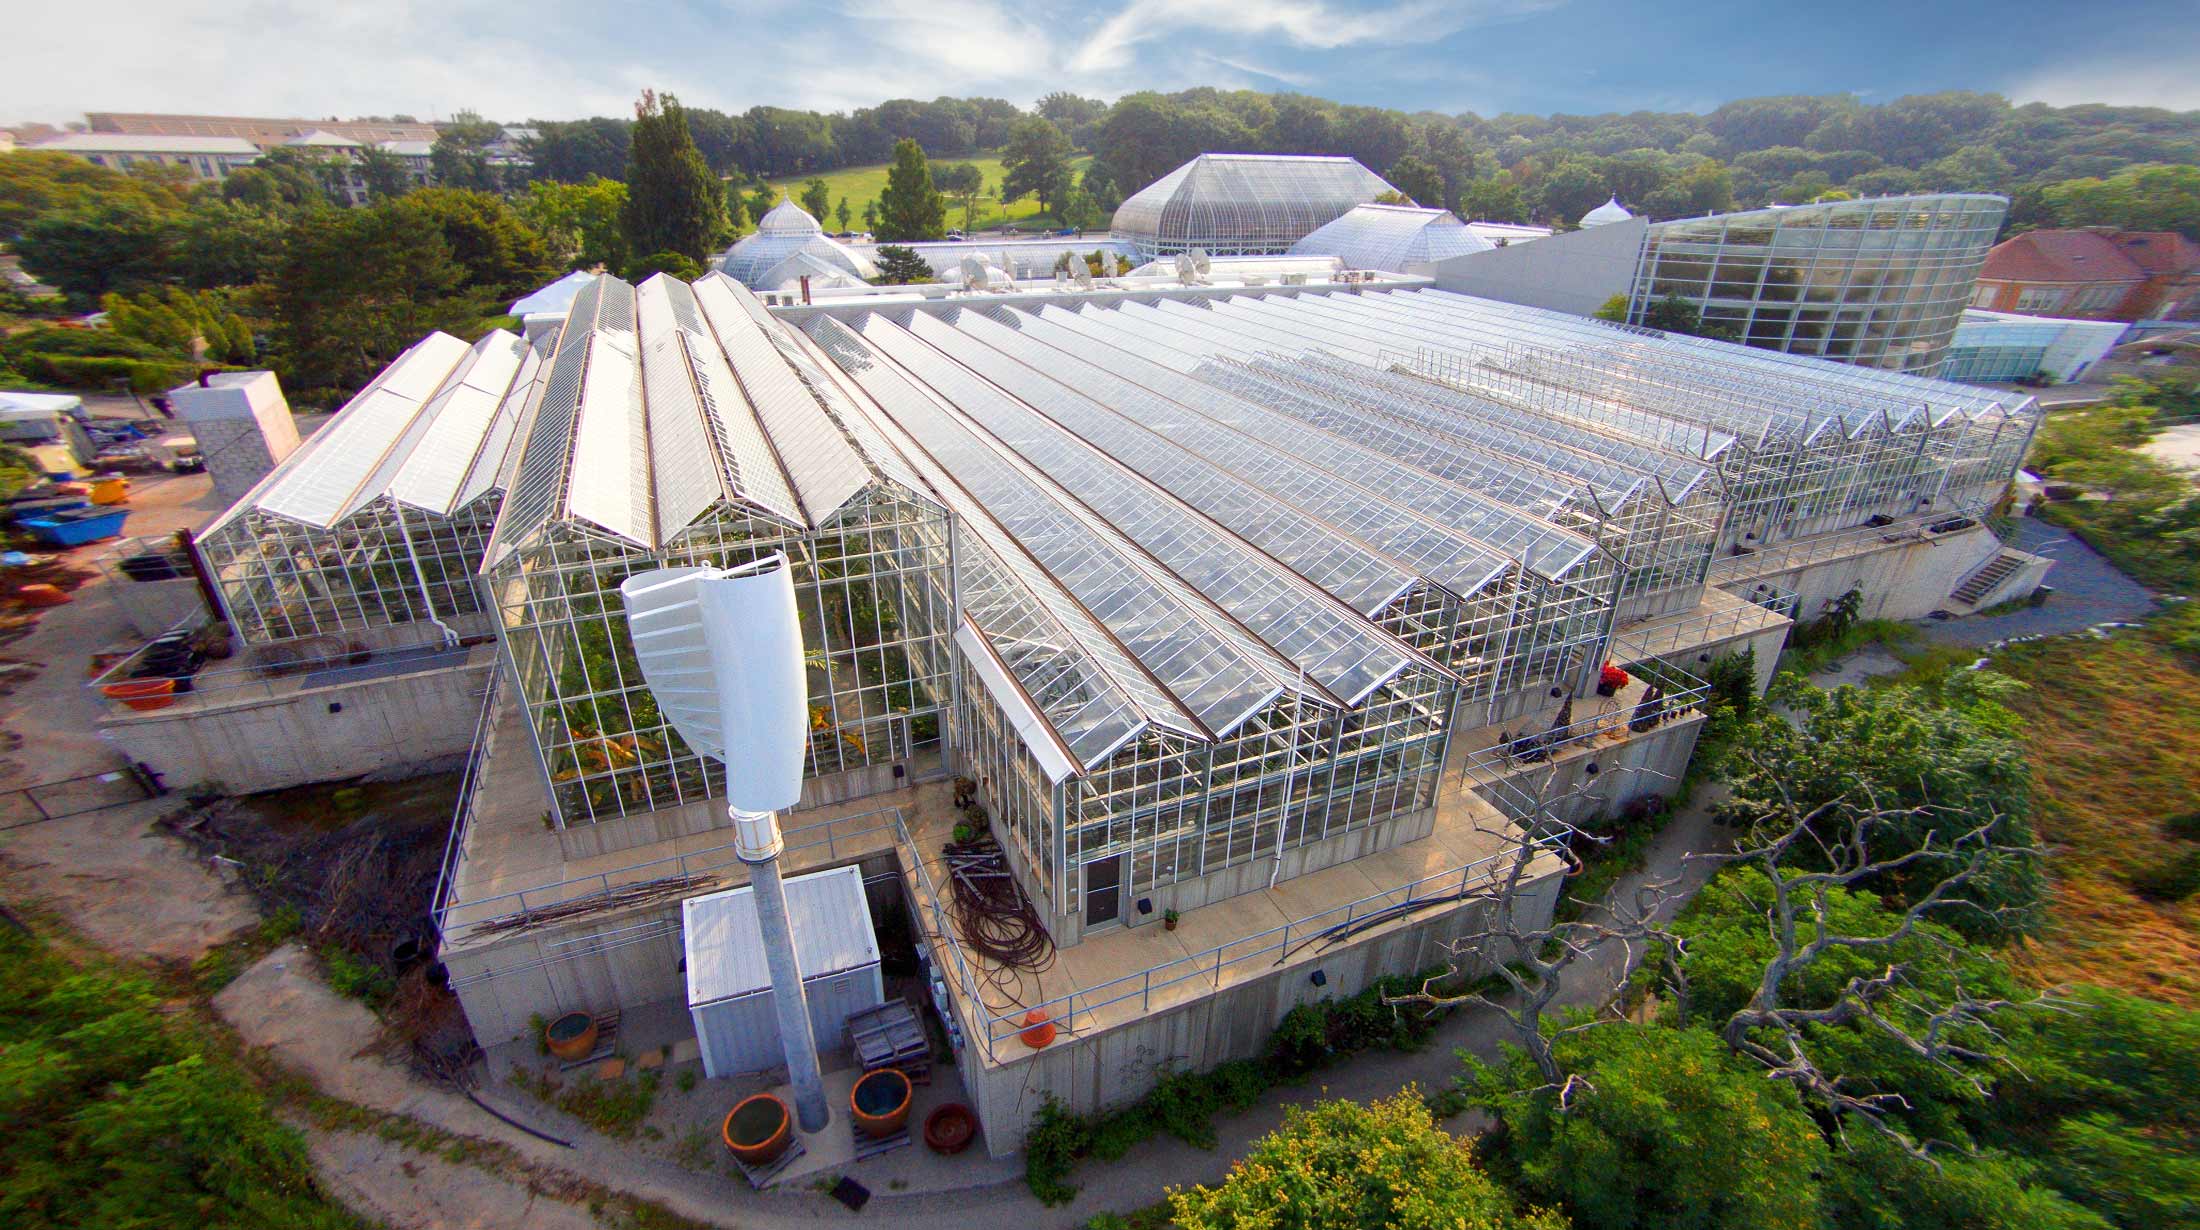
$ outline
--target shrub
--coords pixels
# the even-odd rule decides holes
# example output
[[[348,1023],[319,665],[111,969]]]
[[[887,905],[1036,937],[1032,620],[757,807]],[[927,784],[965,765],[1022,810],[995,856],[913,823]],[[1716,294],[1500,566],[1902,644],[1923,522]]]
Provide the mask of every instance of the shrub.
[[[2200,840],[2200,811],[2192,811],[2173,816],[2166,820],[2163,827],[2170,835],[2187,840]]]
[[[2200,890],[2200,850],[2186,850],[2172,857],[2166,862],[2134,874],[2129,881],[2134,891],[2147,900],[2159,903],[2181,902]]]
[[[1066,1181],[1079,1156],[1091,1146],[1091,1134],[1084,1120],[1067,1109],[1057,1099],[1048,1096],[1024,1142],[1027,1185],[1035,1197],[1048,1206],[1063,1204],[1074,1198],[1077,1188]]]
[[[334,945],[323,947],[319,954],[329,986],[339,994],[362,1001],[377,1011],[388,1002],[395,992],[395,980],[387,971]]]

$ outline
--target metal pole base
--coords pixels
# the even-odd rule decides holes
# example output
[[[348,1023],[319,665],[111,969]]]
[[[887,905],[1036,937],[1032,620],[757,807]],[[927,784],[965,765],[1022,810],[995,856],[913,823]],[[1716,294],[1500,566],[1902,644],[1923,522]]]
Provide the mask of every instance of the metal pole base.
[[[815,1038],[798,959],[791,932],[784,889],[777,858],[777,841],[772,841],[772,855],[753,861],[743,858],[750,871],[759,931],[773,987],[775,1012],[796,1105],[798,1124],[805,1134],[823,1131],[831,1122],[830,1108],[824,1089]]]

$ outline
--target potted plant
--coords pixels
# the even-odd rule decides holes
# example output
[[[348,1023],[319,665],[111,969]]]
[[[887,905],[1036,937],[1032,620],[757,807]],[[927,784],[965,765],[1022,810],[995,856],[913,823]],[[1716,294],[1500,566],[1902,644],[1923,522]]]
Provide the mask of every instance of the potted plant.
[[[904,1127],[910,1107],[912,1085],[907,1075],[897,1069],[883,1068],[864,1073],[850,1090],[850,1108],[857,1128],[871,1137],[881,1138],[893,1135]]]
[[[1164,909],[1162,920],[1166,931],[1171,931],[1177,929],[1179,918],[1179,912],[1173,908]]]
[[[1601,669],[1596,690],[1599,696],[1612,697],[1630,682],[1630,674],[1609,660]]]
[[[928,1147],[938,1154],[949,1156],[959,1153],[969,1146],[976,1133],[976,1121],[973,1112],[963,1104],[950,1102],[938,1106],[926,1117],[923,1127],[923,1137]]]
[[[758,1093],[742,1100],[727,1115],[722,1125],[722,1141],[738,1161],[749,1166],[768,1165],[783,1153],[791,1140],[791,1120],[786,1104],[772,1093]]]
[[[549,1052],[559,1059],[570,1062],[585,1059],[594,1050],[598,1035],[598,1025],[591,1013],[576,1011],[563,1014],[551,1021],[544,1029],[543,1041]]]

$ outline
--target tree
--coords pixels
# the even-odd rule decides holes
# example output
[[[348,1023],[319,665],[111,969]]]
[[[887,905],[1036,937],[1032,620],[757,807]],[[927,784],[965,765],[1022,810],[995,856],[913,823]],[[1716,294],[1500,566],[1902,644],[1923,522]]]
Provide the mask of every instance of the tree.
[[[834,212],[838,230],[845,232],[850,229],[852,214],[848,199],[844,196],[839,200]]]
[[[1518,182],[1509,171],[1500,171],[1495,176],[1471,180],[1460,193],[1459,213],[1467,219],[1502,222],[1525,223],[1528,217],[1524,196]]]
[[[747,202],[749,216],[751,221],[760,223],[763,217],[776,205],[778,197],[776,189],[766,181],[758,180],[748,195]]]
[[[515,205],[520,217],[542,236],[554,255],[573,269],[618,268],[625,264],[626,252],[620,217],[628,195],[624,183],[592,177],[578,184],[540,180],[530,183]]]
[[[1645,326],[1666,332],[1730,341],[1739,340],[1731,326],[1705,323],[1700,308],[1693,302],[1671,293],[1650,303],[1645,309],[1641,323]]]
[[[222,195],[228,200],[264,209],[277,210],[320,205],[343,196],[341,181],[346,169],[324,157],[297,149],[279,148],[266,152],[250,166],[233,171],[222,183]]]
[[[830,217],[831,205],[829,185],[821,178],[812,178],[805,183],[800,199],[803,208],[821,223]]]
[[[1359,1230],[1371,1226],[1402,1230],[1564,1230],[1565,1219],[1545,1210],[1516,1213],[1512,1196],[1476,1165],[1471,1146],[1438,1128],[1417,1093],[1411,1089],[1368,1105],[1339,1100],[1322,1101],[1311,1108],[1287,1106],[1283,1126],[1260,1139],[1220,1184],[1172,1191],[1168,1200],[1173,1224],[1183,1230],[1233,1230],[1256,1226],[1271,1230]]]
[[[1103,164],[1095,161],[1088,164],[1079,177],[1079,185],[1092,199],[1096,208],[1103,213],[1112,213],[1120,204],[1122,196],[1112,171]]]
[[[1774,1227],[1816,1228],[1822,1211],[1815,1175],[1829,1159],[1825,1143],[1790,1089],[1764,1079],[1760,1071],[1736,1058],[1718,1038],[1704,1030],[1619,1026],[1572,1035],[1558,1043],[1558,1061],[1574,1078],[1557,1089],[1516,1049],[1501,1066],[1470,1061],[1466,1085],[1474,1102],[1497,1117],[1502,1129],[1489,1164],[1530,1198],[1555,1202],[1581,1230],[1763,1230]]]
[[[174,267],[178,230],[174,216],[141,200],[119,199],[104,204],[46,214],[30,224],[14,242],[13,248],[27,270],[66,293],[74,301],[87,306],[109,291],[133,291],[167,281]]]
[[[896,143],[894,160],[880,198],[880,216],[875,231],[880,240],[898,242],[939,239],[944,237],[945,201],[933,184],[923,149],[913,140],[905,138]]]
[[[872,231],[876,229],[879,215],[878,203],[875,199],[866,201],[862,213],[866,231]]]
[[[1029,195],[1036,198],[1042,213],[1054,214],[1058,219],[1057,206],[1075,182],[1070,163],[1073,150],[1068,140],[1055,125],[1042,117],[1032,116],[1020,121],[1011,129],[1009,141],[1000,153],[1004,172],[1001,192],[1004,203]]]
[[[1975,938],[2028,931],[2042,890],[2031,826],[2032,782],[2013,714],[1996,699],[2023,685],[1991,672],[1958,672],[1934,691],[1912,686],[1818,690],[1791,673],[1780,676],[1769,695],[1788,713],[1762,712],[1742,731],[1731,756],[1730,797],[1720,811],[1725,820],[1787,841],[1798,857],[1815,854],[1827,868],[1861,859],[1876,868],[1847,884],[1905,904],[1936,899],[1934,920]],[[1783,837],[1799,816],[1812,818],[1808,842]],[[1955,889],[1944,887],[1951,865],[1968,867]],[[1994,838],[1985,847],[1972,849],[1985,832]],[[1982,865],[1968,869],[1974,853]]]
[[[183,207],[190,192],[167,183],[98,166],[74,155],[38,150],[21,150],[0,154],[0,241],[13,241],[29,223],[47,214],[128,200],[160,213]]]
[[[2108,178],[2081,178],[2049,184],[2044,190],[2045,205],[2058,226],[2110,226],[2132,230],[2170,230],[2182,232],[2189,238],[2200,239],[2200,165],[2143,165],[2128,168]]]
[[[380,207],[413,226],[439,235],[466,276],[459,287],[463,293],[478,293],[493,299],[511,299],[539,287],[559,272],[560,264],[543,238],[500,198],[486,192],[442,188],[423,189]]]
[[[934,173],[934,184],[944,195],[956,202],[963,211],[963,226],[966,231],[975,229],[976,208],[985,191],[984,175],[976,165],[968,163],[952,163],[941,167]]]
[[[415,186],[403,159],[390,151],[374,145],[360,147],[355,156],[357,170],[368,191],[370,201],[381,201],[404,195]]]
[[[487,147],[502,136],[502,128],[475,112],[462,110],[440,128],[429,155],[434,183],[442,187],[494,192],[501,188],[495,167],[490,164]]]
[[[1385,179],[1410,198],[1412,203],[1428,207],[1443,208],[1445,200],[1443,182],[1436,167],[1418,157],[1409,154],[1396,161],[1385,174]]]
[[[630,262],[620,271],[620,276],[630,282],[640,282],[660,272],[680,280],[691,281],[702,276],[704,271],[700,265],[681,254],[672,252],[657,252]]]
[[[886,244],[877,248],[875,258],[878,274],[874,281],[878,285],[895,285],[930,282],[936,279],[932,267],[912,249],[904,245]]]
[[[404,207],[425,193],[380,206],[305,215],[294,221],[264,293],[272,320],[276,367],[294,401],[309,405],[341,402],[405,349],[436,329],[468,336],[494,302],[485,294],[464,292],[470,277],[437,227],[421,225],[416,213]]]
[[[721,185],[695,147],[677,98],[645,90],[636,108],[626,179],[628,196],[620,217],[629,252],[677,252],[700,264],[731,235]]]
[[[578,183],[593,177],[616,181],[624,175],[629,158],[631,122],[621,118],[597,117],[576,121],[530,121],[535,135],[522,143],[530,162],[529,174],[533,179]]]
[[[1535,188],[1536,214],[1545,221],[1561,227],[1570,227],[1590,210],[1604,203],[1613,195],[1599,169],[1587,161],[1568,160],[1547,171]]]

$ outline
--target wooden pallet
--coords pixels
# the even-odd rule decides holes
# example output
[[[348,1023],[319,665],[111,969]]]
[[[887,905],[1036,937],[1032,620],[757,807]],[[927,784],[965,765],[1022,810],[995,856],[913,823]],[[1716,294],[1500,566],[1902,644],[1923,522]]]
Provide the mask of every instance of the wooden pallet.
[[[911,1137],[906,1127],[888,1136],[874,1138],[851,1125],[849,1130],[853,1133],[854,1149],[854,1161],[862,1162],[912,1144]]]
[[[806,1147],[798,1134],[793,1136],[787,1149],[771,1162],[764,1165],[753,1167],[735,1158],[734,1163],[743,1173],[753,1190],[763,1190],[795,1161],[806,1153]]]
[[[847,1029],[851,1050],[859,1065],[866,1072],[889,1068],[900,1070],[915,1084],[929,1084],[930,1044],[922,1019],[906,1000],[897,1000],[848,1016]]]
[[[619,1029],[623,1012],[615,1009],[596,1017],[597,1033],[596,1045],[589,1055],[576,1060],[561,1061],[559,1070],[568,1072],[600,1062],[613,1056],[617,1050]]]

